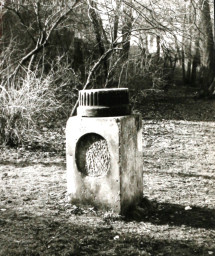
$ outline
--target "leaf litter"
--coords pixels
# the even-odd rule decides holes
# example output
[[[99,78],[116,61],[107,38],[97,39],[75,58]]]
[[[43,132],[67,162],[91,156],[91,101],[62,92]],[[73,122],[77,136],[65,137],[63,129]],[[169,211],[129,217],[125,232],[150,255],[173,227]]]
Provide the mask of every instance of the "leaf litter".
[[[58,150],[48,150],[48,143],[45,151],[22,148],[13,149],[9,148],[0,148],[0,255],[125,255],[170,256],[193,255],[215,255],[215,161],[215,136],[214,103],[210,101],[201,102],[189,101],[191,115],[188,114],[186,99],[183,107],[182,103],[169,106],[163,102],[155,102],[163,106],[148,112],[144,119],[147,107],[142,110],[143,118],[143,203],[126,218],[111,212],[103,212],[91,206],[85,206],[72,205],[67,201],[66,186],[66,167],[64,146],[62,142],[63,134],[52,135],[53,140],[57,140]],[[44,133],[49,133],[50,131],[44,129]],[[202,113],[207,113],[204,119]],[[193,116],[192,120],[185,120]],[[168,111],[170,106],[173,111]],[[184,120],[179,120],[182,116]]]

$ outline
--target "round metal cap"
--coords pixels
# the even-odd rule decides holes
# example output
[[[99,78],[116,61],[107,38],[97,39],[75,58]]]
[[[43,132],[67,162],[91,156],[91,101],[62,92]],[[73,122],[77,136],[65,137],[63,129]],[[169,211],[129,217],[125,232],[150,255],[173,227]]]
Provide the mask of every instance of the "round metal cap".
[[[77,109],[77,113],[79,116],[88,117],[98,117],[119,116],[128,115],[131,113],[131,109],[129,103],[129,93],[127,88],[112,88],[110,89],[99,89],[83,90],[79,91],[79,106]]]

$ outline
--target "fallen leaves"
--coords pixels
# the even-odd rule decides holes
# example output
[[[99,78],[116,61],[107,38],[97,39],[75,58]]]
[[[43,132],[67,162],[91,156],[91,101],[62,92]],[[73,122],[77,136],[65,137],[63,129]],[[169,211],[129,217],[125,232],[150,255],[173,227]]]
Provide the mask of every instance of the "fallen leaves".
[[[215,217],[214,211],[215,199],[215,165],[214,161],[215,155],[214,129],[215,125],[213,122],[205,122],[162,120],[162,111],[166,110],[163,116],[173,117],[177,115],[188,116],[188,111],[184,114],[185,108],[181,107],[182,101],[178,106],[174,105],[174,112],[167,108],[161,108],[159,114],[160,121],[154,120],[143,120],[143,158],[144,164],[143,189],[144,197],[148,197],[144,208],[139,208],[130,221],[111,211],[102,213],[91,207],[82,207],[78,205],[72,205],[66,201],[66,173],[65,150],[65,137],[64,130],[58,130],[42,129],[41,135],[33,140],[27,151],[25,147],[14,149],[0,147],[0,211],[1,215],[0,226],[0,255],[111,255],[141,255],[178,256],[185,255],[194,256],[211,255],[215,254],[215,233],[214,229]],[[156,108],[147,113],[149,118],[157,115]],[[139,220],[135,221],[134,216],[138,216]],[[195,118],[200,117],[195,111]],[[177,108],[181,109],[177,112]]]

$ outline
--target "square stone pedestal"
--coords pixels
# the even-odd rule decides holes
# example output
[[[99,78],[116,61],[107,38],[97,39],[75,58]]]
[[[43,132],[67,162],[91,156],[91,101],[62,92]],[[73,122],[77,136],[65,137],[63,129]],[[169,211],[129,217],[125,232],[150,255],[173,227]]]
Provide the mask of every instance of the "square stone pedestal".
[[[114,117],[83,117],[77,116],[69,118],[66,129],[67,155],[67,188],[70,201],[75,203],[95,205],[103,209],[111,209],[120,214],[126,214],[127,210],[140,202],[143,195],[142,164],[142,121],[140,115],[133,115]]]

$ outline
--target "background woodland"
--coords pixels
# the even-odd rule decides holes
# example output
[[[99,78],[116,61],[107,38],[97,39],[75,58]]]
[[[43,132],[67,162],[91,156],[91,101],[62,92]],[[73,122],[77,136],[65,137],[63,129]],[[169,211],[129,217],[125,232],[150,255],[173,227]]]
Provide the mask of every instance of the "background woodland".
[[[0,55],[0,142],[12,146],[23,145],[39,134],[42,129],[61,126],[70,115],[72,107],[76,104],[78,90],[82,89],[118,87],[127,87],[131,90],[132,101],[141,103],[142,96],[147,92],[161,92],[165,94],[172,87],[186,86],[193,88],[198,92],[196,97],[213,97],[215,84],[214,79],[214,3],[210,0],[166,0],[162,1],[154,0],[78,0],[74,1],[68,0],[37,0],[6,0],[1,2]]]

